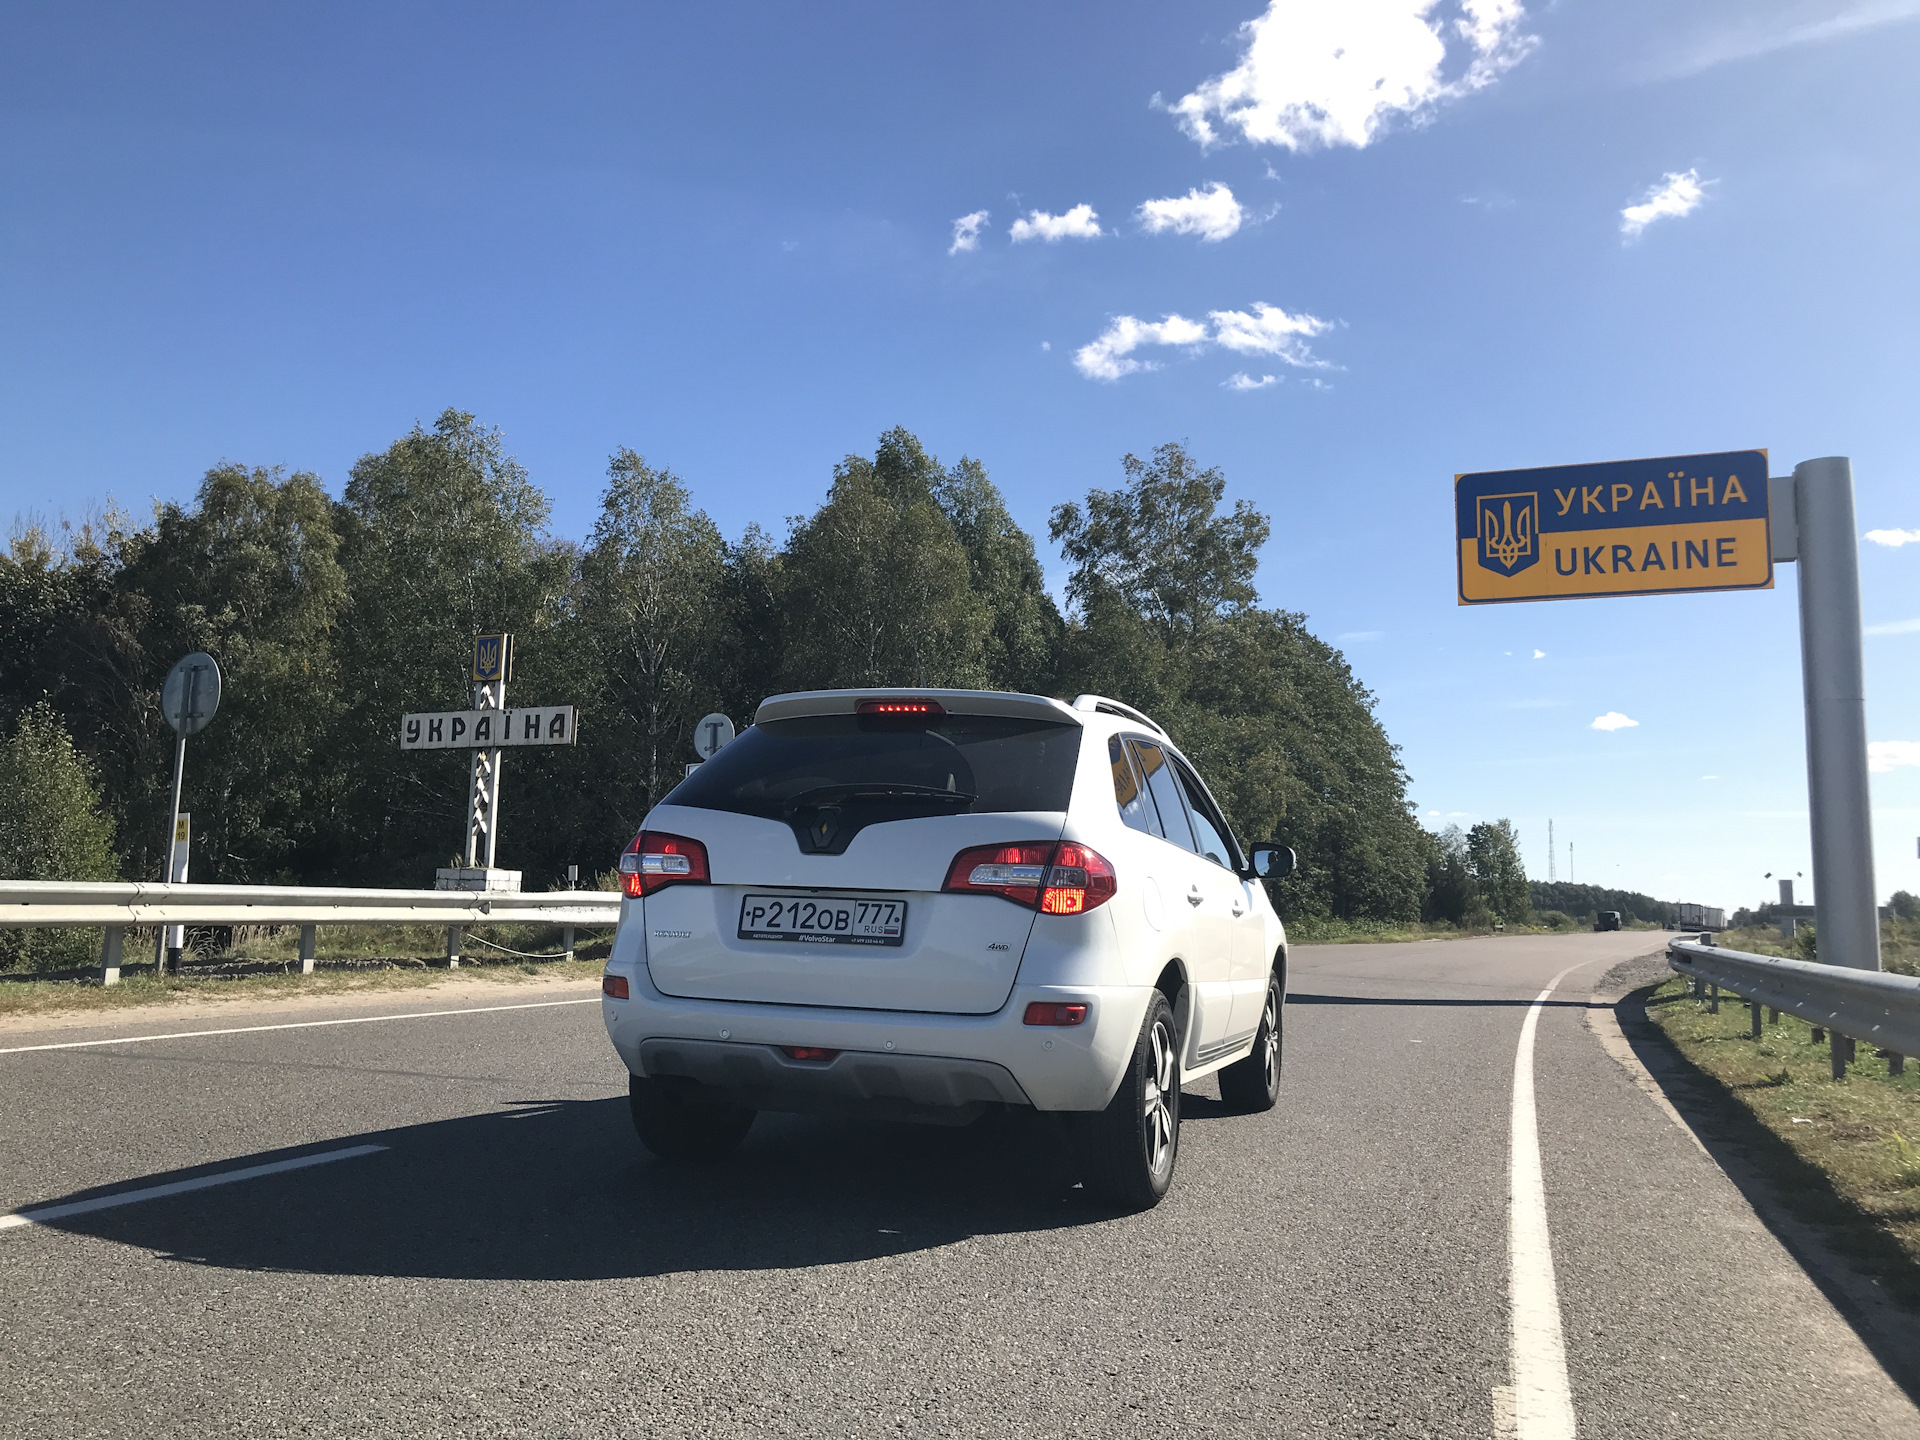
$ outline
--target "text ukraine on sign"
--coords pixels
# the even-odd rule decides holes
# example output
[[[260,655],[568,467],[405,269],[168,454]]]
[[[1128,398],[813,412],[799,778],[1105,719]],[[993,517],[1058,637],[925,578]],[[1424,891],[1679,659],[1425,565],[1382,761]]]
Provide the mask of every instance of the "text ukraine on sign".
[[[1459,558],[1459,604],[1525,600],[1771,587],[1772,581],[1766,452],[1751,451],[1456,476],[1456,529]]]

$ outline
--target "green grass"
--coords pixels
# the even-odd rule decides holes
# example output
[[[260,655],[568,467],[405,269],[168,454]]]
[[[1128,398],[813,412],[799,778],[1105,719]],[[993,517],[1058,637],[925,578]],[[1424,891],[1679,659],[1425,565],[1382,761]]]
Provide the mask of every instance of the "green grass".
[[[1810,1025],[1789,1015],[1765,1025],[1758,1041],[1750,1036],[1750,1011],[1746,1003],[1723,993],[1719,1015],[1690,997],[1686,980],[1676,976],[1659,986],[1648,1003],[1648,1013],[1687,1060],[1712,1079],[1799,1161],[1825,1178],[1832,1197],[1819,1197],[1816,1187],[1792,1181],[1793,1165],[1773,1167],[1788,1178],[1788,1195],[1832,1212],[1813,1217],[1854,1236],[1844,1247],[1868,1262],[1893,1250],[1905,1258],[1893,1277],[1910,1303],[1920,1302],[1920,1144],[1920,1062],[1909,1060],[1905,1076],[1890,1076],[1888,1062],[1866,1045],[1856,1046],[1856,1062],[1842,1081],[1832,1079],[1829,1045],[1813,1043]]]

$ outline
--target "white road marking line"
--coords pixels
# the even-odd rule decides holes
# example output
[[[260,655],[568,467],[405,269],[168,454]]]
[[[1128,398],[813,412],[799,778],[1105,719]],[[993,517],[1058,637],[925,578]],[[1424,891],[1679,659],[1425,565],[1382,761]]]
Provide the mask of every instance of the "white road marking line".
[[[150,1035],[0,1048],[0,1055],[141,1043],[156,1041],[371,1023],[510,1011],[596,1003],[602,998],[596,995],[575,999],[505,1005],[285,1023]]]
[[[0,1231],[31,1226],[68,1217],[229,1184],[269,1175],[288,1172],[381,1152],[389,1148],[383,1145],[366,1144],[274,1162],[73,1202],[43,1206],[0,1215]]]
[[[1576,1433],[1546,1208],[1534,1093],[1535,1036],[1542,1007],[1562,979],[1578,966],[1570,966],[1554,977],[1529,1008],[1521,1032],[1515,1063],[1511,1118],[1510,1159],[1510,1270],[1512,1433],[1520,1440],[1571,1440]]]

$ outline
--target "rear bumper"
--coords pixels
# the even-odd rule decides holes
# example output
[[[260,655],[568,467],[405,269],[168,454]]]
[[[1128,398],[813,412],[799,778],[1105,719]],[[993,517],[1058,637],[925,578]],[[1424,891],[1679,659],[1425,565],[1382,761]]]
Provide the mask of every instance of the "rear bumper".
[[[964,1118],[988,1103],[1028,1104],[1039,1110],[1100,1110],[1111,1100],[1133,1052],[1152,988],[1016,985],[1003,1009],[991,1015],[949,1015],[694,1000],[663,995],[651,984],[646,965],[619,957],[618,947],[607,973],[626,976],[631,999],[601,1001],[610,1040],[631,1073],[644,1077],[678,1076],[721,1087],[757,1108],[775,1110],[851,1109],[918,1119]],[[1025,1026],[1022,1021],[1027,1005],[1035,1000],[1087,1004],[1086,1022],[1074,1027]],[[815,1046],[843,1052],[831,1063],[791,1061],[780,1046]]]
[[[754,1108],[822,1113],[859,1110],[878,1118],[963,1123],[991,1105],[1031,1105],[1031,1100],[1006,1068],[987,1061],[947,1057],[846,1051],[829,1062],[795,1061],[776,1047],[734,1042],[653,1038],[641,1041],[638,1054],[649,1078],[681,1077],[721,1091]]]

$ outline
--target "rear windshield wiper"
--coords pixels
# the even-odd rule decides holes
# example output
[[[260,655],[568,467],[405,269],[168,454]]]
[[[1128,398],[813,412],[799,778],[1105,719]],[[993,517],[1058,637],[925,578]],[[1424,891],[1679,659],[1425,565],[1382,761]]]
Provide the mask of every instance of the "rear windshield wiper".
[[[906,783],[876,783],[872,784],[841,784],[820,786],[798,793],[783,802],[783,810],[789,813],[797,809],[855,799],[892,799],[967,804],[978,798],[974,793]]]

